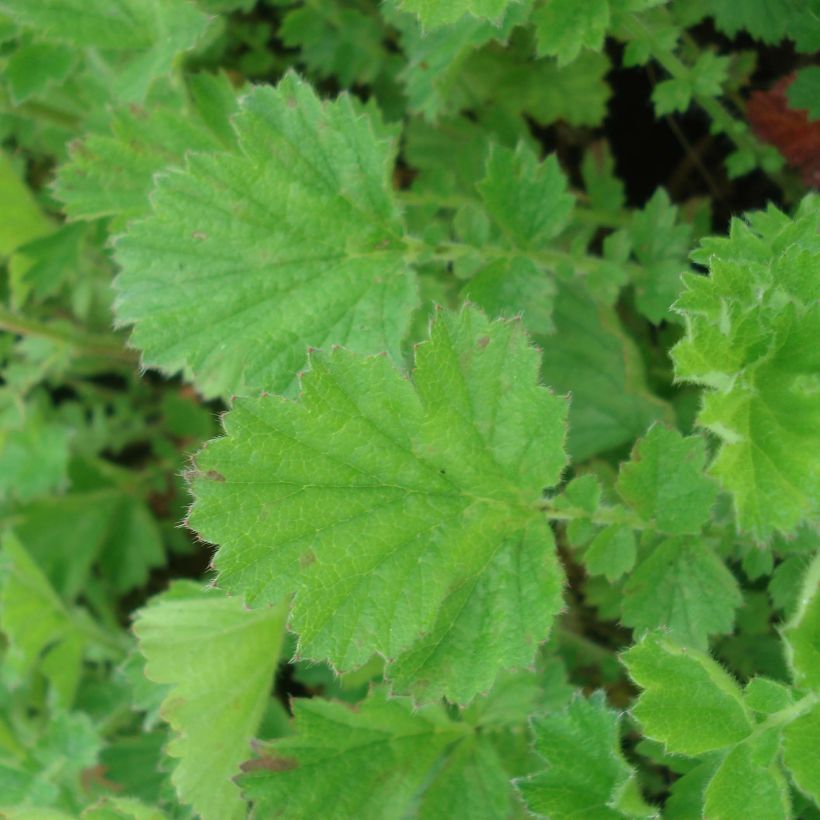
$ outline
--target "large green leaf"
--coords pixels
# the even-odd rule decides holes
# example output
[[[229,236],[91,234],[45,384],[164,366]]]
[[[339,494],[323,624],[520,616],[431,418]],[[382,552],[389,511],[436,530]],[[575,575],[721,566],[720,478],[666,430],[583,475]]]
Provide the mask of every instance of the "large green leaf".
[[[299,653],[347,669],[363,664],[375,651],[392,660],[389,671],[397,687],[431,699],[443,694],[463,702],[490,686],[501,669],[529,664],[561,604],[562,575],[554,552],[552,534],[537,506],[544,488],[556,484],[565,461],[563,445],[566,402],[538,385],[538,357],[517,322],[490,322],[473,308],[455,314],[441,314],[433,324],[430,341],[418,347],[412,383],[401,376],[386,357],[363,358],[341,349],[312,358],[299,404],[271,396],[239,401],[225,421],[227,435],[197,456],[191,524],[206,539],[221,546],[216,558],[220,585],[257,606],[296,592],[290,624],[300,636]]]
[[[294,386],[295,374],[305,365],[307,347],[342,344],[361,352],[389,351],[397,356],[416,301],[414,277],[405,264],[402,223],[389,186],[395,145],[388,130],[349,96],[324,104],[308,86],[290,74],[275,88],[259,87],[243,98],[235,123],[240,149],[236,152],[191,154],[185,171],[172,171],[161,178],[153,196],[154,213],[132,226],[117,245],[116,256],[123,270],[117,281],[119,322],[135,325],[132,342],[143,350],[145,363],[173,373],[182,369],[208,397],[266,389],[282,392]]]

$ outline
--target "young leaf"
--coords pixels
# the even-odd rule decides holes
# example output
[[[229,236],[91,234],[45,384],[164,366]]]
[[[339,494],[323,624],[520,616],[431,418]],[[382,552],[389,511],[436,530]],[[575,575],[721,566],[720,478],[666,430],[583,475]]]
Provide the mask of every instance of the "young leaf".
[[[485,177],[477,185],[488,212],[514,247],[521,250],[536,249],[544,246],[565,228],[570,219],[575,199],[568,194],[566,180],[554,155],[541,162],[523,142],[514,151],[493,144],[488,158]]]
[[[161,178],[153,196],[154,212],[133,225],[117,245],[116,256],[123,270],[117,281],[119,322],[135,325],[132,342],[144,352],[145,363],[170,372],[181,370],[209,397],[263,388],[282,392],[293,386],[295,373],[305,364],[307,346],[339,343],[361,352],[389,351],[396,356],[416,303],[415,280],[404,261],[401,222],[390,184],[394,146],[386,128],[346,95],[331,103],[322,103],[307,85],[290,74],[275,88],[259,87],[243,98],[235,123],[240,149],[232,153],[191,154],[186,171],[172,171]]]
[[[606,706],[603,694],[598,692],[588,700],[578,696],[563,710],[532,721],[536,752],[549,764],[546,770],[515,782],[531,812],[538,815],[553,818],[590,817],[611,818],[649,816],[649,811],[638,813],[620,810],[625,798],[635,799],[629,792],[636,791],[634,771],[624,758],[620,748],[619,714]]]
[[[563,447],[566,401],[537,385],[538,359],[517,322],[490,322],[474,308],[455,314],[440,314],[431,328],[431,341],[418,347],[413,382],[406,381],[383,356],[365,359],[342,349],[313,357],[299,404],[272,397],[238,401],[225,421],[227,435],[197,456],[191,525],[220,548],[216,560],[221,586],[257,605],[296,592],[290,623],[300,636],[298,653],[348,669],[365,663],[375,651],[395,661],[388,670],[400,689],[465,701],[489,686],[501,669],[529,664],[561,604],[562,575],[556,559],[551,532],[537,506],[543,489],[557,483],[565,460]]]
[[[738,525],[763,541],[776,529],[788,534],[796,529],[802,519],[811,517],[820,497],[820,475],[815,454],[820,446],[820,393],[812,387],[820,364],[820,307],[817,302],[817,269],[820,262],[820,209],[813,198],[806,198],[794,221],[773,208],[750,216],[748,226],[735,219],[729,238],[706,240],[693,259],[710,265],[711,276],[684,275],[686,288],[675,307],[686,318],[687,334],[672,350],[677,378],[707,387],[698,422],[722,439],[722,446],[709,470],[734,497]]]
[[[205,590],[190,582],[180,582],[139,612],[134,627],[146,663],[145,675],[154,682],[173,686],[163,704],[162,714],[177,734],[166,750],[171,757],[180,758],[172,777],[180,798],[206,820],[230,820],[245,816],[245,805],[233,780],[242,762],[250,757],[250,745],[268,700],[283,635],[285,604],[248,611],[239,599],[229,599],[214,590]]]
[[[593,538],[584,555],[584,562],[589,572],[594,575],[604,575],[611,583],[633,568],[636,557],[636,548],[634,532],[631,527],[621,524],[612,524],[604,529]]]
[[[17,173],[5,153],[0,152],[0,209],[4,215],[0,224],[0,258],[8,256],[17,248],[36,238],[48,233],[52,230],[50,222],[39,206],[33,194]]]
[[[596,51],[601,51],[610,18],[609,0],[587,0],[581,4],[574,0],[552,0],[539,6],[533,14],[532,21],[535,28],[538,56],[548,55],[556,57],[560,67],[573,61],[585,47]]]
[[[635,445],[630,462],[622,464],[616,486],[618,493],[645,521],[650,522],[662,532],[674,535],[697,534],[708,519],[717,494],[717,486],[703,472],[706,460],[705,441],[699,436],[682,437],[676,430],[654,424],[647,434]]]
[[[683,644],[705,650],[711,635],[728,633],[732,631],[735,610],[742,604],[742,598],[737,581],[708,543],[692,538],[666,539],[654,547],[630,576],[623,590],[622,611],[624,623],[638,630],[666,629],[673,638]]]
[[[644,690],[632,711],[642,727],[646,736],[664,743],[669,752],[693,756],[735,744],[747,737],[753,729],[753,719],[744,702],[741,690],[733,679],[714,661],[702,652],[681,646],[657,634],[651,634],[625,652],[622,659],[632,679]]]

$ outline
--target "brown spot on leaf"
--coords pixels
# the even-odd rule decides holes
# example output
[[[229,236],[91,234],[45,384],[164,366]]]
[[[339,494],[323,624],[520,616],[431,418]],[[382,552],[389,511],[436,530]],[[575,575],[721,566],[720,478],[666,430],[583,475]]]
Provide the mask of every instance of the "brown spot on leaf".
[[[207,478],[216,481],[221,482],[225,482],[225,477],[219,472],[215,470],[208,470],[205,474]]]
[[[477,340],[476,344],[478,348],[485,348],[490,342],[490,336],[483,336]]]
[[[270,755],[262,755],[264,756],[244,762],[240,767],[243,772],[263,771],[280,772],[292,770],[298,768],[299,764],[297,760],[293,758]]]

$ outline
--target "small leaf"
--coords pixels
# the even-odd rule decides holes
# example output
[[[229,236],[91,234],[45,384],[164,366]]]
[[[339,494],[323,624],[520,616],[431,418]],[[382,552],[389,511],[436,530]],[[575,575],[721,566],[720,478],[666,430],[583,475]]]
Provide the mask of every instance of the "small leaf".
[[[820,690],[820,553],[818,553],[805,574],[795,614],[781,632],[785,641],[787,658],[791,667],[794,681],[797,686]]]
[[[653,633],[628,650],[622,657],[632,679],[644,690],[632,710],[648,738],[663,742],[669,752],[695,756],[738,743],[752,732],[753,720],[744,702],[741,690],[732,678],[712,659],[700,651],[684,647]]]
[[[162,716],[177,733],[167,748],[169,756],[180,759],[171,777],[182,801],[191,805],[204,820],[231,820],[246,816],[244,801],[232,779],[243,761],[250,757],[250,741],[254,736],[269,698],[283,635],[285,605],[248,611],[237,598],[227,598],[217,590],[205,590],[191,582],[179,582],[138,613],[134,628],[147,663],[144,674],[152,681],[173,686],[163,703]]]
[[[789,723],[784,730],[783,760],[798,787],[820,806],[820,757],[817,752],[820,747],[820,705],[815,705],[811,710]]]
[[[666,629],[673,638],[684,644],[706,650],[710,635],[732,632],[735,611],[743,601],[737,581],[708,543],[694,539],[677,538],[664,541],[654,547],[630,576],[623,590],[622,609],[624,624],[639,630]]]
[[[564,709],[545,717],[533,718],[532,725],[536,752],[549,765],[546,770],[515,781],[531,813],[552,818],[590,817],[613,818],[637,815],[616,811],[616,805],[633,782],[634,772],[623,757],[620,746],[618,713],[606,707],[604,695],[600,691],[587,700],[578,696]]]
[[[603,575],[612,583],[632,569],[636,556],[636,546],[634,532],[630,526],[619,524],[612,524],[601,531],[592,541],[589,545],[584,556],[584,562],[589,572],[593,575]]]

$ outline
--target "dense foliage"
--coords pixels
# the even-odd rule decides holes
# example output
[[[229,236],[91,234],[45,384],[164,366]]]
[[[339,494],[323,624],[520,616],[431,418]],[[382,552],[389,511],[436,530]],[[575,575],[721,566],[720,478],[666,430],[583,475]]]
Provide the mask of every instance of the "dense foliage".
[[[0,0],[0,777],[0,815],[11,820],[230,818],[651,818],[737,820],[820,817],[820,306],[820,202],[808,187],[818,182],[820,5],[806,0]],[[681,144],[658,176],[663,133]]]

